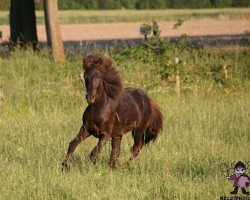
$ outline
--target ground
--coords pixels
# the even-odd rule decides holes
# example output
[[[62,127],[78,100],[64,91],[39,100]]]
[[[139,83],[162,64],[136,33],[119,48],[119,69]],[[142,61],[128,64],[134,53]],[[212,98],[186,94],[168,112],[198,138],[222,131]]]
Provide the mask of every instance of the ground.
[[[162,37],[168,37],[179,36],[182,34],[186,34],[190,36],[224,35],[222,36],[233,35],[238,35],[243,34],[250,31],[250,20],[246,19],[197,19],[195,20],[188,20],[183,22],[182,26],[177,29],[173,30],[174,21],[163,22],[159,22]],[[64,41],[73,40],[98,40],[121,39],[127,39],[140,38],[139,29],[141,22],[137,22],[135,23],[110,23],[88,24],[65,24],[61,25],[61,29],[62,37]],[[46,41],[45,25],[37,25],[38,37],[39,41]],[[2,25],[0,29],[3,33],[3,40],[8,40],[10,34],[8,25]]]

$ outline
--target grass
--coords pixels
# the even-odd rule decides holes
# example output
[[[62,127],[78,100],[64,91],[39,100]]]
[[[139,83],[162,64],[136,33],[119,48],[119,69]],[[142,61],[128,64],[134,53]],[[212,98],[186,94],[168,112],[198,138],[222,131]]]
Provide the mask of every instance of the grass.
[[[75,152],[71,170],[66,173],[61,171],[61,163],[65,155],[69,142],[75,135],[81,123],[81,116],[86,104],[84,99],[85,93],[78,76],[81,70],[81,55],[69,55],[67,64],[56,64],[52,62],[49,53],[43,50],[36,53],[29,51],[22,52],[17,50],[7,57],[0,57],[1,85],[5,97],[0,102],[1,115],[0,122],[0,199],[150,199],[217,199],[221,196],[229,196],[233,183],[226,180],[226,175],[221,172],[219,167],[221,163],[242,160],[250,160],[249,148],[250,136],[250,102],[249,79],[239,76],[249,72],[243,70],[245,63],[249,63],[249,56],[245,54],[248,49],[234,48],[232,49],[204,49],[199,51],[203,52],[204,56],[200,56],[198,50],[188,51],[190,58],[185,60],[190,66],[198,65],[209,68],[209,62],[204,58],[210,55],[210,59],[215,59],[218,54],[223,55],[225,60],[232,62],[230,70],[237,68],[239,73],[236,77],[240,84],[225,86],[217,83],[212,79],[203,79],[204,81],[193,83],[186,82],[182,84],[183,89],[180,96],[176,95],[167,81],[161,80],[157,74],[150,75],[152,64],[145,62],[134,53],[130,55],[126,53],[111,53],[119,68],[125,80],[126,85],[144,88],[149,94],[160,106],[164,114],[164,129],[158,141],[143,149],[139,157],[133,162],[129,162],[132,139],[130,133],[125,136],[122,143],[121,156],[116,171],[109,171],[107,166],[110,149],[110,142],[106,147],[101,156],[97,165],[90,164],[88,156],[97,141],[93,138],[87,139]]]
[[[154,10],[98,10],[94,11],[86,10],[60,10],[59,13],[60,19],[62,24],[83,23],[103,23],[126,22],[142,22],[155,20],[158,21],[175,21],[179,19],[185,20],[188,19],[213,18],[220,19],[228,18],[231,19],[250,19],[250,8],[225,8],[223,9],[176,9]],[[0,11],[0,24],[8,24],[9,22],[8,11]],[[36,11],[37,21],[38,24],[44,24],[44,16],[43,11]]]

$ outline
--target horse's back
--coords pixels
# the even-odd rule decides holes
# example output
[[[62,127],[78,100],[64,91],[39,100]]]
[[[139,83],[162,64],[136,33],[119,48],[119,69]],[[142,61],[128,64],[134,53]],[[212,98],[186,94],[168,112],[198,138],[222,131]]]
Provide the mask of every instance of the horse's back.
[[[138,106],[141,107],[141,111],[142,110],[146,107],[150,105],[150,99],[146,93],[141,89],[129,87],[124,89],[124,95],[129,95]]]

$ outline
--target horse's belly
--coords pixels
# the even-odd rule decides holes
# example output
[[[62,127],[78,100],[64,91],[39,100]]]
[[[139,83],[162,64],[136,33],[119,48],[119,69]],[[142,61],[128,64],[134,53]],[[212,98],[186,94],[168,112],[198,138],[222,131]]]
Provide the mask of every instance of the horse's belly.
[[[123,131],[126,132],[130,131],[131,129],[135,129],[141,127],[143,121],[147,121],[148,115],[144,116],[146,112],[145,111],[145,110],[150,108],[149,98],[147,96],[143,91],[138,89],[132,88],[127,88],[122,98],[120,99],[119,104],[117,111],[119,121]]]
[[[123,114],[119,113],[116,114],[117,120],[118,123],[120,128],[121,128],[121,131],[126,132],[127,132],[135,128],[136,128],[136,127],[140,121],[140,115],[138,113],[124,112]]]

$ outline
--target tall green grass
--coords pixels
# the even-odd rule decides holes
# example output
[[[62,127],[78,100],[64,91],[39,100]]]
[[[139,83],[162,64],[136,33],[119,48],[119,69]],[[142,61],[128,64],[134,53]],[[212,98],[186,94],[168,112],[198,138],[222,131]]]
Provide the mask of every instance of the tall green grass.
[[[29,51],[23,52],[17,50],[7,57],[0,57],[1,83],[4,97],[0,102],[0,181],[0,199],[150,199],[217,199],[221,196],[228,196],[233,184],[226,180],[226,175],[221,173],[219,167],[221,163],[242,160],[250,160],[249,148],[250,136],[250,96],[248,79],[241,80],[242,86],[226,86],[216,83],[213,79],[202,82],[198,82],[187,89],[182,90],[180,96],[176,95],[172,88],[156,74],[151,73],[152,66],[126,54],[111,53],[111,57],[116,61],[117,66],[121,72],[127,86],[134,86],[144,88],[149,94],[160,106],[164,115],[164,130],[158,140],[142,150],[140,155],[134,162],[129,162],[132,139],[130,133],[123,137],[120,159],[116,170],[110,171],[107,165],[109,159],[110,145],[109,142],[101,155],[97,165],[93,165],[89,160],[88,155],[97,142],[95,138],[89,138],[80,145],[75,152],[71,170],[67,172],[61,172],[61,163],[65,155],[69,142],[76,134],[81,124],[81,116],[86,106],[85,92],[78,76],[81,71],[81,55],[69,56],[67,64],[56,64],[52,62],[49,53],[43,50],[36,53]],[[238,57],[244,54],[243,49],[234,49],[234,63],[240,71],[243,67],[244,63],[249,61],[249,57]],[[194,63],[206,66],[208,63],[195,50],[189,54],[190,58],[187,62],[191,65]],[[231,55],[224,49],[219,49],[220,53],[225,55],[225,60],[230,60]],[[211,55],[215,55],[218,50],[212,48]]]
[[[154,10],[60,10],[59,13],[60,20],[62,24],[67,24],[90,23],[106,23],[129,22],[145,22],[154,20],[159,21],[175,21],[179,19],[185,20],[190,19],[210,18],[221,19],[219,18],[228,19],[250,19],[250,8],[225,8],[223,9],[176,9]],[[9,24],[9,13],[6,11],[0,11],[0,24]],[[44,15],[43,11],[36,11],[37,21],[38,24],[44,24]]]

